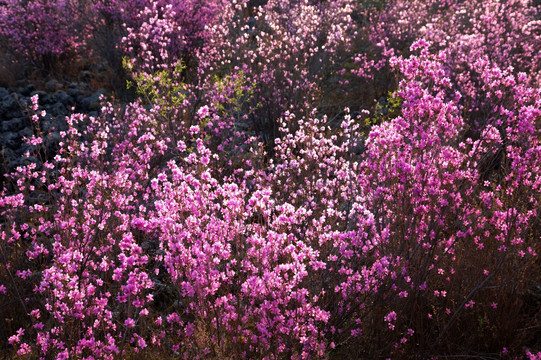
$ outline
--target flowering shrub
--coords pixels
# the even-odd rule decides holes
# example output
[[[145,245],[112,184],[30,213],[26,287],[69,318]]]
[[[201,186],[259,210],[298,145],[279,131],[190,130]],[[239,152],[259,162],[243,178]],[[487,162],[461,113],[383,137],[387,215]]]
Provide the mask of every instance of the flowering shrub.
[[[396,88],[396,80],[389,66],[389,60],[394,56],[408,56],[410,45],[419,38],[423,38],[432,44],[432,51],[444,51],[448,54],[446,60],[454,86],[463,94],[463,101],[474,101],[467,106],[474,112],[484,107],[484,95],[480,90],[482,80],[474,77],[477,72],[470,67],[480,58],[484,58],[503,69],[507,69],[512,66],[514,75],[523,72],[527,74],[529,80],[538,87],[540,36],[540,9],[536,2],[524,1],[498,1],[486,2],[453,0],[445,1],[399,1],[365,1],[356,12],[356,18],[362,28],[355,42],[356,53],[352,54],[342,71],[348,75],[347,81],[342,83],[350,91],[365,93],[370,96],[360,98],[365,108],[371,108],[373,99],[381,98],[389,91],[393,92]],[[477,113],[474,117],[484,116]],[[482,113],[491,109],[482,109]]]
[[[29,60],[36,65],[44,65],[46,70],[51,70],[57,64],[63,65],[71,61],[84,61],[89,54],[98,55],[93,58],[110,66],[115,77],[121,70],[121,56],[127,54],[145,70],[165,67],[167,63],[188,60],[193,49],[201,46],[206,37],[205,27],[212,21],[220,2],[199,0],[187,1],[106,0],[94,0],[90,1],[76,0],[35,1],[9,0],[0,4],[0,22],[4,25],[0,30],[0,37],[4,38],[8,48],[20,62]]]
[[[252,91],[252,95],[241,108],[243,115],[242,121],[262,134],[266,143],[271,145],[278,132],[277,120],[288,111],[300,116],[309,114],[305,111],[318,105],[324,81],[337,68],[337,64],[348,48],[355,29],[350,16],[354,8],[354,2],[349,0],[325,2],[315,1],[278,1],[271,0],[260,2],[259,6],[251,6],[249,1],[235,1],[221,9],[220,21],[210,27],[207,43],[198,53],[199,65],[200,85],[204,91],[213,97],[204,100],[210,104],[223,101],[214,92],[216,77],[221,78],[226,74],[234,78],[238,76],[244,77],[247,91]]]
[[[393,292],[397,306],[403,310],[396,317],[405,319],[403,333],[410,332],[406,327],[422,333],[423,341],[431,339],[430,350],[436,348],[463,312],[475,313],[472,317],[494,319],[490,312],[505,300],[518,280],[514,271],[518,268],[533,266],[538,244],[523,241],[529,232],[538,227],[539,178],[536,174],[540,157],[532,154],[539,152],[539,90],[527,88],[524,73],[517,78],[502,71],[496,66],[485,63],[483,78],[487,81],[486,87],[498,88],[510,100],[501,104],[473,138],[469,137],[461,105],[460,93],[455,92],[446,74],[444,57],[429,55],[426,42],[415,43],[412,49],[420,48],[421,55],[407,59],[395,58],[390,62],[398,66],[404,77],[397,95],[403,99],[402,115],[371,130],[367,142],[367,159],[362,163],[373,205],[368,207],[379,221],[379,230],[386,238],[377,258],[393,259],[387,291]],[[489,293],[488,288],[500,289],[492,296],[480,296],[481,292]],[[392,302],[390,295],[383,295],[387,304]],[[427,318],[433,320],[427,329],[424,324]],[[426,314],[418,313],[425,303]],[[528,129],[516,137],[519,128]],[[434,340],[430,334],[440,334]]]
[[[76,51],[81,44],[82,39],[77,34],[76,23],[73,23],[70,14],[70,7],[67,1],[47,1],[43,0],[33,1],[9,0],[0,5],[0,21],[3,25],[0,29],[0,36],[8,37],[10,47],[19,52],[25,57],[38,62],[51,61],[60,56],[67,55]]]
[[[93,4],[103,19],[125,23],[126,68],[141,99],[121,105],[103,98],[100,115],[70,114],[57,153],[48,155],[40,129],[46,114],[39,108],[37,94],[27,108],[35,133],[27,139],[27,162],[12,174],[0,197],[0,296],[20,317],[11,321],[2,341],[21,357],[67,359],[116,359],[145,357],[287,359],[473,356],[477,354],[538,357],[541,346],[534,330],[539,326],[539,276],[541,176],[541,93],[534,76],[519,70],[535,70],[534,37],[521,46],[516,39],[519,24],[534,18],[533,8],[520,15],[521,2],[509,2],[509,22],[516,25],[507,41],[493,29],[489,46],[465,34],[478,25],[461,24],[453,35],[465,45],[432,43],[448,30],[426,31],[427,15],[440,16],[434,24],[454,19],[450,14],[469,5],[453,1],[420,8],[420,2],[359,4],[352,1],[133,2],[133,12],[121,11],[116,1]],[[329,117],[325,108],[333,81],[344,82],[354,72],[368,82],[375,70],[395,71],[396,87],[372,113],[362,101]],[[395,40],[379,39],[379,57],[357,54],[356,45],[378,37],[389,28],[397,29]],[[395,8],[420,10],[417,20],[407,25],[393,20]],[[490,53],[491,46],[513,44],[511,52]],[[475,10],[469,20],[476,24],[484,15]],[[359,69],[340,70],[353,58]],[[364,101],[377,91],[369,89],[358,97]],[[503,6],[492,6],[503,17]]]
[[[123,40],[123,45],[136,66],[137,71],[151,72],[155,70],[167,68],[169,64],[183,60],[187,62],[190,57],[190,53],[196,47],[200,47],[207,36],[205,27],[210,25],[220,5],[220,1],[205,1],[201,0],[183,1],[149,1],[138,4],[139,10],[131,21],[132,25],[127,27],[128,34]]]

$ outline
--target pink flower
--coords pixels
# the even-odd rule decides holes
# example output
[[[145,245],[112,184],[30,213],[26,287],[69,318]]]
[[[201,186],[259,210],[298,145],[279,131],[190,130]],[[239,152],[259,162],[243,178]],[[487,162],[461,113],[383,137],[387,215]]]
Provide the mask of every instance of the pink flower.
[[[205,105],[206,106],[201,107],[197,112],[197,113],[200,118],[204,118],[208,117],[210,113],[209,108],[209,107]]]
[[[127,328],[131,328],[135,327],[135,320],[131,318],[127,318],[124,323],[124,324]]]

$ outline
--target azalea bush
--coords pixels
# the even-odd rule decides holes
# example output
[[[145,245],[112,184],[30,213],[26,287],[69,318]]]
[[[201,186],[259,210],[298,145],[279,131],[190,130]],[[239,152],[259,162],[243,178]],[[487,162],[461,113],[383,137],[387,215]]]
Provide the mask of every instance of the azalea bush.
[[[122,37],[116,40],[137,99],[126,104],[102,97],[99,115],[70,114],[55,154],[46,145],[40,128],[45,117],[36,94],[26,108],[35,132],[27,141],[26,162],[10,174],[0,198],[0,288],[3,348],[14,356],[46,359],[203,358],[294,359],[486,357],[539,357],[541,215],[541,94],[535,73],[536,13],[532,5],[513,1],[494,8],[511,23],[509,39],[490,27],[491,40],[481,44],[468,35],[484,15],[474,10],[468,19],[461,2],[425,4],[419,2],[271,1],[133,2],[132,7],[121,7],[119,1],[84,4],[100,18],[115,22]],[[337,99],[336,86],[360,92],[330,106]],[[395,17],[415,10],[416,20],[406,25]],[[445,36],[454,13],[464,21]],[[516,40],[527,24],[531,37],[522,45]],[[464,46],[438,41],[442,36],[460,38]],[[510,43],[509,53],[489,50]],[[436,32],[426,32],[428,23],[441,25]]]
[[[319,106],[324,97],[325,89],[324,85],[345,57],[357,29],[351,18],[356,2],[348,0],[327,2],[313,1],[268,1],[256,2],[234,1],[229,5],[222,7],[219,22],[209,28],[209,35],[205,46],[198,51],[199,64],[198,69],[199,79],[198,84],[203,94],[202,99],[210,106],[229,109],[221,121],[228,127],[227,120],[243,124],[259,133],[267,145],[271,145],[278,134],[278,119],[288,112],[301,116],[308,115],[312,108]],[[240,104],[235,104],[236,110],[226,104],[231,97],[216,93],[216,81],[242,81],[242,91],[251,94]]]
[[[52,66],[55,60],[63,56],[73,56],[82,43],[82,39],[77,34],[77,24],[70,20],[70,8],[68,2],[30,1],[20,1],[14,0],[4,2],[0,7],[0,20],[2,24],[0,35],[8,39],[8,47],[20,55],[20,58],[25,58],[38,63],[43,63],[47,66]]]
[[[205,27],[212,21],[221,1],[163,1],[159,2],[142,0],[68,0],[40,1],[10,0],[0,4],[0,41],[4,50],[11,55],[11,61],[26,65],[26,70],[30,72],[36,68],[46,75],[60,71],[71,72],[63,76],[78,76],[73,74],[74,62],[81,68],[107,69],[113,78],[111,83],[118,88],[118,81],[125,81],[122,65],[122,57],[127,54],[134,62],[143,58],[157,66],[182,59],[187,60],[195,48],[201,47],[206,35]],[[118,92],[123,89],[115,88]]]

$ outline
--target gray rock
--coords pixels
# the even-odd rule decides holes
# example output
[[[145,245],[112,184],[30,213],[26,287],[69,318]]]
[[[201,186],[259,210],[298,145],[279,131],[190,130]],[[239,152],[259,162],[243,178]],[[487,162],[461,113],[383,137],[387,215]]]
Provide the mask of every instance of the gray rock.
[[[28,153],[32,154],[35,149],[36,148],[20,140],[19,141],[19,145],[15,150],[15,154],[16,152],[17,156],[26,156],[27,152]]]
[[[68,107],[72,106],[76,103],[75,102],[72,96],[68,95],[65,91],[59,90],[54,93],[54,99],[58,102],[62,103],[64,106]]]
[[[28,97],[35,89],[35,88],[34,84],[29,84],[23,88],[20,88],[18,92],[22,95]]]
[[[5,118],[9,118],[7,119],[21,117],[25,115],[21,109],[16,109],[5,113]]]
[[[3,147],[7,147],[15,150],[18,146],[20,142],[20,137],[18,137],[17,133],[13,132],[7,132],[0,134],[0,143]]]
[[[11,93],[8,90],[2,87],[0,87],[0,99],[9,95]]]
[[[55,117],[49,116],[42,122],[41,127],[42,131],[43,131],[48,134],[48,133],[56,131],[63,131],[67,130],[68,127],[64,117],[60,117],[60,116]]]
[[[68,95],[73,98],[71,99],[76,99],[83,95],[83,93],[80,89],[76,88],[70,88],[68,89],[67,90],[67,95]]]
[[[0,151],[0,161],[5,164],[9,163],[17,158],[17,154],[11,149],[7,147],[2,147],[2,148]]]
[[[8,119],[14,118],[16,117],[20,117],[24,115],[21,108],[22,103],[20,103],[19,96],[15,93],[13,93],[4,97],[0,102],[0,110],[2,108],[3,118]]]
[[[51,91],[55,91],[61,88],[62,88],[62,84],[57,81],[53,79],[53,80],[48,81],[45,86],[46,86],[47,89]]]
[[[27,110],[31,108],[32,104],[30,97],[26,96],[19,96],[18,99],[19,104],[19,108],[23,107],[22,108],[22,109]]]
[[[59,143],[62,139],[58,131],[51,131],[45,138],[45,145],[49,151],[50,153],[51,151],[55,152],[57,151],[59,147]]]
[[[14,93],[8,95],[3,97],[1,102],[0,105],[6,112],[8,111],[12,111],[16,109],[20,108],[19,104],[17,100],[17,95]]]
[[[49,118],[50,119],[45,119],[45,120],[41,122],[41,130],[47,133],[48,133],[55,130],[55,125],[53,120]]]
[[[84,92],[88,92],[92,90],[90,86],[86,83],[80,83],[74,82],[69,84],[68,89],[77,89]]]
[[[27,126],[30,126],[30,123],[27,117],[19,117],[19,118],[15,118],[10,120],[6,120],[2,122],[1,127],[1,131],[4,132],[13,132],[18,131],[22,129]]]
[[[33,135],[33,130],[29,127],[24,127],[23,129],[18,132],[19,139],[24,137],[29,138]]]
[[[53,116],[63,116],[67,115],[68,112],[66,108],[62,102],[58,102],[51,106],[51,107],[50,111]]]
[[[81,105],[87,110],[94,110],[99,109],[100,105],[100,96],[105,93],[104,89],[100,89],[90,96],[83,99],[82,98]]]

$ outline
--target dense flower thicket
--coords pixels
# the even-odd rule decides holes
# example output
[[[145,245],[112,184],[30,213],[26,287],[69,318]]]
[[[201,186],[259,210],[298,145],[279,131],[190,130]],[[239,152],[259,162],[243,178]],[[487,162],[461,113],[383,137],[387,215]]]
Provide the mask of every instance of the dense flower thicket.
[[[344,0],[325,2],[308,0],[298,1],[283,1],[267,0],[265,5],[252,10],[254,14],[243,15],[246,9],[241,2],[222,11],[220,22],[213,26],[206,46],[201,49],[199,55],[200,61],[198,70],[200,75],[205,101],[217,107],[223,106],[221,96],[214,91],[216,79],[226,76],[232,81],[242,80],[241,89],[251,94],[240,104],[236,104],[243,116],[246,123],[267,136],[264,140],[271,144],[278,132],[277,119],[284,115],[286,111],[299,115],[306,115],[317,103],[317,98],[321,95],[323,83],[332,72],[338,70],[345,51],[349,50],[355,30],[351,17],[356,1]]]
[[[30,1],[9,0],[4,2],[0,8],[0,35],[8,37],[10,46],[27,58],[34,60],[42,60],[46,61],[53,57],[63,55],[75,51],[81,46],[81,39],[76,35],[81,29],[77,29],[77,24],[71,21],[70,8],[66,1],[49,2],[44,0]]]
[[[392,56],[407,53],[410,45],[417,38],[422,37],[433,44],[434,48],[448,53],[447,66],[453,69],[452,75],[456,88],[473,98],[479,94],[480,80],[473,77],[476,73],[471,69],[476,59],[488,57],[492,63],[503,69],[512,66],[518,72],[526,72],[530,81],[539,84],[541,37],[541,9],[537,3],[523,0],[511,1],[464,1],[458,0],[436,1],[398,1],[386,2],[386,10],[381,13],[379,18],[371,23],[370,41],[379,48],[383,58],[388,59]],[[482,97],[474,100],[482,102]]]
[[[205,29],[211,22],[221,5],[221,1],[191,0],[160,1],[140,0],[40,0],[36,1],[16,0],[8,0],[0,4],[0,39],[4,44],[4,50],[17,62],[37,67],[46,73],[54,71],[55,66],[66,69],[75,62],[90,58],[97,62],[105,62],[111,69],[114,77],[123,71],[121,64],[123,55],[128,55],[133,60],[136,56],[146,58],[146,66],[153,68],[182,59],[188,61],[195,47],[201,46],[207,34]]]
[[[0,199],[0,313],[8,330],[0,330],[4,346],[20,356],[45,359],[204,358],[294,359],[335,358],[540,357],[541,277],[538,254],[541,250],[541,92],[539,88],[540,10],[535,4],[514,0],[494,2],[440,1],[265,0],[235,1],[9,1],[0,6],[1,35],[14,41],[14,50],[28,57],[83,52],[101,25],[116,31],[112,43],[126,58],[125,67],[140,98],[126,105],[103,98],[100,116],[70,115],[57,153],[48,155],[39,129],[44,115],[35,95],[27,110],[36,130],[27,140],[35,156],[13,174]],[[342,89],[349,108],[327,111],[337,85]],[[55,21],[66,10],[74,22]],[[89,32],[76,40],[73,26]]]

